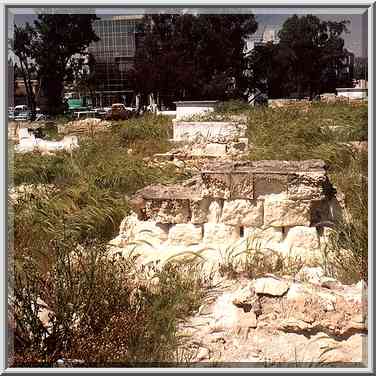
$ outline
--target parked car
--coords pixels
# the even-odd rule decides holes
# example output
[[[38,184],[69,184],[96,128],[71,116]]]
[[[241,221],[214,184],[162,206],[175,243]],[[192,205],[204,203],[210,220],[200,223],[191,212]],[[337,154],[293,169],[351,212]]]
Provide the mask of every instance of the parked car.
[[[14,111],[17,116],[18,114],[26,112],[28,109],[27,105],[18,105],[14,107]]]
[[[8,119],[10,120],[14,120],[15,116],[14,110],[8,110]]]
[[[30,111],[25,111],[18,113],[14,118],[15,121],[28,121],[32,118],[31,117]]]
[[[127,109],[124,104],[118,103],[112,105],[111,109],[107,114],[106,112],[105,119],[108,120],[126,120],[132,117],[132,112]]]
[[[108,111],[112,109],[110,108],[94,108],[93,110],[95,113],[95,115],[97,118],[104,119]]]

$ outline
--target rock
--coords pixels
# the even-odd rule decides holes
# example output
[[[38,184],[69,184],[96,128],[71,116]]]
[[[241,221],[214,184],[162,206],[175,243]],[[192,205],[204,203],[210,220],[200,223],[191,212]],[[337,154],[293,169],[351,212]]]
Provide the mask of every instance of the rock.
[[[221,246],[228,244],[233,242],[233,241],[238,239],[239,235],[235,227],[226,225],[221,223],[216,224],[214,223],[204,223],[204,234],[203,239],[204,243],[209,244],[215,244]]]
[[[334,278],[327,277],[323,277],[320,279],[320,283],[322,287],[327,288],[333,290],[337,289],[338,290],[342,289],[342,284]],[[315,283],[317,283],[316,281]]]
[[[187,223],[190,219],[190,213],[189,200],[185,199],[167,200],[153,200],[146,201],[146,207],[145,209],[147,217],[156,222],[162,223],[171,224]]]
[[[266,226],[281,227],[306,226],[310,226],[310,206],[309,202],[297,201],[287,199],[285,194],[271,194],[266,196],[264,204],[264,223]]]
[[[202,226],[189,223],[185,224],[176,224],[171,227],[169,231],[168,238],[168,244],[175,245],[188,245],[200,243],[202,240],[202,235],[203,231]]]
[[[169,226],[165,224],[154,222],[156,221],[142,221],[138,220],[137,215],[133,213],[133,214],[128,216],[121,222],[119,236],[109,243],[113,244],[112,245],[124,247],[127,242],[138,241],[146,241],[156,243],[162,243],[167,240],[169,231]]]
[[[312,327],[313,326],[305,321],[293,318],[291,319],[287,319],[283,320],[277,324],[277,329],[279,330],[293,332],[297,333],[302,332],[309,331]]]
[[[209,349],[208,349],[204,347],[200,347],[197,354],[195,358],[197,362],[198,361],[201,361],[210,359],[210,354]]]
[[[218,156],[222,156],[226,154],[226,144],[214,143],[210,143],[206,145],[205,150],[205,155]]]
[[[223,207],[221,221],[223,223],[234,226],[240,226],[257,227],[262,226],[263,222],[263,202],[259,200],[249,200],[239,199],[237,200],[226,200]]]
[[[232,302],[236,307],[245,309],[250,310],[250,309],[255,302],[257,298],[256,294],[255,296],[255,291],[253,287],[253,282],[249,282],[245,287],[241,287],[237,290],[234,292]]]
[[[317,231],[315,227],[296,226],[287,229],[287,233],[283,243],[285,250],[285,252],[293,257],[300,257],[306,260],[318,258],[321,254],[319,238]]]
[[[324,271],[322,267],[310,267],[304,266],[299,272],[297,276],[301,281],[304,281],[316,284],[320,284],[321,279],[324,277]]]
[[[288,290],[290,285],[290,283],[284,280],[277,279],[272,277],[262,277],[264,278],[259,278],[255,280],[254,286],[256,294],[262,295],[281,296],[285,294]]]
[[[238,313],[238,319],[237,323],[236,328],[245,328],[243,329],[256,328],[257,326],[257,319],[256,315],[253,311],[245,312],[243,311],[245,310],[239,310]]]
[[[200,200],[194,200],[190,201],[191,218],[191,222],[195,224],[201,224],[207,222],[208,218],[209,208],[210,201],[207,199],[204,199]]]
[[[220,222],[221,215],[222,211],[222,204],[221,200],[217,199],[215,199],[210,202],[208,210],[207,221],[209,223],[213,223],[215,224]]]
[[[298,172],[290,176],[289,180],[288,189],[288,198],[294,200],[320,200],[325,198],[324,188],[328,183],[328,177],[320,171],[318,172]]]
[[[175,158],[172,162],[177,168],[181,169],[185,168],[185,163],[183,161],[176,159]]]
[[[225,293],[219,297],[214,305],[213,310],[213,314],[214,322],[212,325],[212,332],[225,331],[232,330],[236,331],[240,328],[253,328],[257,327],[257,319],[255,313],[252,311],[248,312],[244,312],[243,308],[239,308],[232,304],[233,297],[233,293]]]
[[[264,250],[266,249],[278,251],[280,249],[280,245],[283,239],[283,235],[282,228],[274,227],[264,227],[264,226],[260,228],[256,227],[244,227],[244,238],[247,239],[250,249],[259,249]]]
[[[290,285],[290,286],[288,291],[286,295],[286,299],[289,301],[291,300],[300,301],[304,301],[310,294],[310,292],[300,283],[295,282]]]

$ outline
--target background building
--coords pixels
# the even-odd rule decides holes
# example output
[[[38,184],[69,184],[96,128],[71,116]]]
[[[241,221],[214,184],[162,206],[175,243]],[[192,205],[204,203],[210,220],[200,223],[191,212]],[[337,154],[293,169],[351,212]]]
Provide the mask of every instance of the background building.
[[[137,27],[143,16],[139,15],[126,15],[124,16],[115,16],[109,19],[102,19],[94,22],[94,29],[100,40],[94,43],[89,46],[89,53],[95,58],[95,69],[96,93],[94,106],[108,106],[116,102],[130,104],[134,99],[134,94],[127,83],[126,76],[126,72],[133,66],[136,49],[136,39]]]
[[[255,34],[253,34],[246,39],[245,53],[248,54],[257,46],[264,45],[269,42],[277,43],[279,42],[278,33],[281,27],[276,25],[264,25],[263,27],[257,30]]]

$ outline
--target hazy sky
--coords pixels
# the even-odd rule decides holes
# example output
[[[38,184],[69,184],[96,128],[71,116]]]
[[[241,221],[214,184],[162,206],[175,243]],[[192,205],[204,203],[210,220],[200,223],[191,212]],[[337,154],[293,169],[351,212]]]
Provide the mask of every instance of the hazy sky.
[[[368,25],[367,20],[367,14],[361,14],[361,10],[359,9],[337,9],[328,11],[328,9],[311,9],[307,10],[301,9],[269,9],[266,10],[258,9],[253,10],[259,25],[258,30],[261,31],[265,27],[280,27],[286,19],[295,13],[302,14],[314,14],[323,20],[330,20],[334,21],[349,20],[350,22],[348,27],[349,33],[343,35],[345,42],[345,48],[353,52],[358,56],[367,56],[367,29]],[[149,9],[118,9],[117,13],[114,9],[97,9],[97,13],[100,17],[105,18],[109,17],[114,14],[118,15],[123,14],[139,14],[151,11]],[[17,13],[14,18],[15,24],[22,24],[26,22],[32,23],[35,17],[34,9],[17,9]],[[187,9],[188,12],[200,12],[211,13],[220,12],[221,10],[213,8],[211,9]],[[9,22],[8,32],[11,32],[11,26],[12,22]],[[250,9],[246,9],[245,12],[249,13]]]

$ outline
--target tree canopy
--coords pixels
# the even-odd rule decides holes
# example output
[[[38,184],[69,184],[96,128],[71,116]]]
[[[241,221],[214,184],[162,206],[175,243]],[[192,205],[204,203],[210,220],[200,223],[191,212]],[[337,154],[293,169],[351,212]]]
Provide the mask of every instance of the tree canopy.
[[[153,93],[166,102],[179,99],[221,99],[237,96],[242,93],[245,85],[244,76],[245,61],[244,56],[245,38],[256,31],[257,24],[253,15],[218,15],[162,14],[145,16],[140,28],[134,69],[129,72],[128,77],[135,90],[145,95]]]
[[[295,15],[286,20],[278,34],[279,43],[270,43],[256,47],[251,53],[248,60],[249,78],[249,83],[251,87],[266,89],[270,97],[276,97],[293,95],[300,97],[307,95],[311,97],[324,91],[333,91],[340,85],[351,85],[351,74],[344,74],[349,53],[344,47],[343,33],[347,32],[348,21],[335,22],[329,21],[321,21],[318,17],[311,15],[299,17]]]
[[[22,61],[32,62],[36,69],[37,75],[40,81],[41,89],[47,101],[47,109],[49,113],[54,114],[61,112],[63,104],[63,94],[64,80],[66,80],[71,72],[70,62],[75,55],[84,53],[91,42],[99,40],[92,27],[92,22],[98,17],[90,14],[39,14],[33,25],[27,24],[22,27],[16,27],[15,32],[13,46],[13,50],[20,62],[25,68],[26,64]]]

